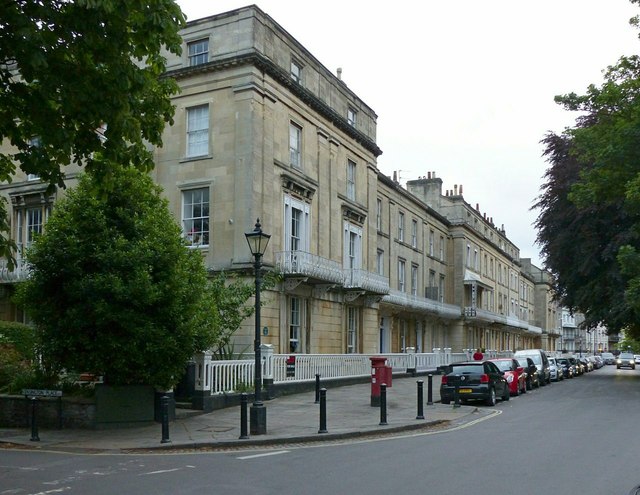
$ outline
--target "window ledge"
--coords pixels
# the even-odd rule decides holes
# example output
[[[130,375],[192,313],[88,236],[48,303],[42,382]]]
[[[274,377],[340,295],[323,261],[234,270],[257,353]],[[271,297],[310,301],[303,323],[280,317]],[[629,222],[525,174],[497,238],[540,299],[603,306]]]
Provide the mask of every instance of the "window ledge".
[[[179,163],[183,163],[188,162],[205,160],[210,159],[214,158],[213,157],[212,155],[208,154],[209,155],[204,155],[189,157],[184,157],[179,160]]]

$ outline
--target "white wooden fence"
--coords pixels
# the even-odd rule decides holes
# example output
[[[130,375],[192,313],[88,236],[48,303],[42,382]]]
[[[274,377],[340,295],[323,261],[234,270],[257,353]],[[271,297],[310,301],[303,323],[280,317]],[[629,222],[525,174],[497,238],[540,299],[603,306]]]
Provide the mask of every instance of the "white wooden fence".
[[[273,383],[314,381],[317,373],[324,379],[369,376],[371,372],[371,356],[382,356],[387,358],[387,365],[392,367],[394,372],[434,370],[438,367],[470,359],[469,353],[452,353],[446,348],[444,352],[384,354],[367,355],[361,354],[301,354],[289,355],[264,352],[262,356],[262,377],[268,379],[273,379]],[[237,391],[249,391],[253,389],[254,379],[254,358],[239,360],[206,360],[206,364],[200,363],[196,376],[197,388],[212,394],[231,393]],[[488,350],[484,358],[510,356],[510,352],[500,353]],[[287,362],[293,355],[296,364],[287,366]]]

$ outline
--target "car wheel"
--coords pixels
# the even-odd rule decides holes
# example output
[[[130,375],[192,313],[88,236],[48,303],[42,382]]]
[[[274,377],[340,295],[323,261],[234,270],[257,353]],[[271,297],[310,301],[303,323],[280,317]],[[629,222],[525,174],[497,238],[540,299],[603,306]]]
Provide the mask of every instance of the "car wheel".
[[[617,369],[620,369],[622,367],[618,366],[617,365]]]
[[[521,393],[524,394],[527,392],[527,387],[526,382],[527,381],[523,382],[523,387],[522,385]]]
[[[519,388],[519,384],[517,384],[515,393],[513,395],[517,397],[520,395],[521,391],[520,386]]]
[[[504,389],[504,392],[501,398],[502,401],[509,401],[510,399],[510,391],[508,385],[506,385]]]
[[[485,405],[490,406],[495,406],[496,404],[496,395],[495,390],[492,386],[489,391],[489,395],[485,401]]]
[[[528,390],[532,390],[533,386],[532,384],[532,380],[531,378],[527,378],[526,383],[526,389]]]

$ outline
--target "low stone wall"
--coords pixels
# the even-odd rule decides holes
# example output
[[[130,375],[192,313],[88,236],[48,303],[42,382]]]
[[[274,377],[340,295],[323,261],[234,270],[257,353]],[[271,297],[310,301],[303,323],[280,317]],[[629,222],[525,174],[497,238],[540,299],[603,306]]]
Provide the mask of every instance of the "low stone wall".
[[[72,397],[52,398],[44,397],[37,399],[37,423],[39,427],[50,428],[77,428],[86,429],[95,427],[95,403],[90,399]],[[23,396],[9,395],[0,396],[0,427],[13,427],[24,428],[30,426],[30,418],[31,400]]]
[[[153,387],[104,387],[96,389],[96,398],[66,397],[41,397],[37,399],[36,414],[38,427],[54,429],[64,428],[75,429],[101,429],[131,427],[162,421],[161,397],[165,395],[169,396],[169,421],[175,419],[175,401],[172,393],[154,392]],[[9,428],[27,428],[31,426],[31,399],[21,395],[0,395],[0,427]]]

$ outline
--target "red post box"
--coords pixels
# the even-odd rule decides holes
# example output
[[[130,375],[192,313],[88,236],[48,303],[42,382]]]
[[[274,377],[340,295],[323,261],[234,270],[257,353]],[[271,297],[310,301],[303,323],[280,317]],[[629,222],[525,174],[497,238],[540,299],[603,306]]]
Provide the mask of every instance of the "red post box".
[[[391,387],[392,383],[392,367],[386,365],[387,357],[377,356],[373,357],[370,357],[371,363],[371,407],[380,407],[380,386],[383,382],[387,387]]]

